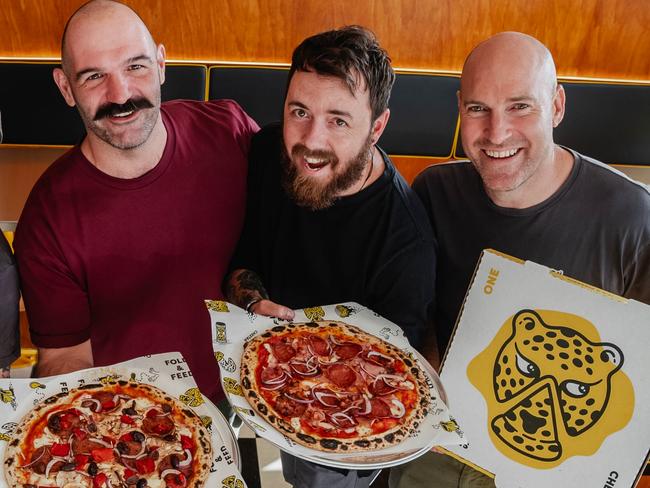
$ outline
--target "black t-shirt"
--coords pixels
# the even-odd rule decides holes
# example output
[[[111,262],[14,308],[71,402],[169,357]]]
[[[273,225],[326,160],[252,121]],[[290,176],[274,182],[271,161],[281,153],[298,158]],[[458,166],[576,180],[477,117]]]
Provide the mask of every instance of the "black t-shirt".
[[[19,291],[18,276],[15,261],[10,248],[9,244],[2,233],[0,231],[0,368],[8,367],[20,354],[19,325]]]
[[[294,309],[354,300],[401,326],[413,347],[420,347],[431,323],[434,295],[435,259],[431,230],[421,203],[393,166],[388,157],[382,152],[386,168],[380,178],[357,194],[340,198],[330,208],[314,211],[295,205],[281,188],[281,129],[277,124],[264,129],[254,137],[250,155],[247,213],[244,230],[231,265],[232,269],[243,268],[255,271],[261,278],[272,300]]]
[[[422,200],[431,220],[437,245],[438,264],[436,290],[436,327],[440,352],[445,350],[482,249],[491,248],[521,259],[528,260],[562,271],[568,276],[617,294],[650,304],[650,194],[647,187],[630,179],[602,163],[573,152],[575,162],[570,175],[556,193],[542,203],[526,209],[501,208],[494,204],[485,192],[479,175],[468,161],[435,165],[422,172],[413,183],[413,188]]]

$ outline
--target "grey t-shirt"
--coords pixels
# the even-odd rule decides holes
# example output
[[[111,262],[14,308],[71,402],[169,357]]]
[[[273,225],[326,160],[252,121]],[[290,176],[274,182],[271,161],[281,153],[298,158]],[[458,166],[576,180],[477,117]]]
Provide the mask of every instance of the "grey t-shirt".
[[[15,261],[8,243],[3,234],[0,231],[0,368],[8,367],[20,354],[19,324],[19,287],[18,276]]]
[[[436,282],[436,324],[439,347],[442,353],[446,348],[460,308],[481,251],[490,248],[561,271],[566,275],[622,296],[650,303],[650,192],[646,186],[631,180],[621,173],[604,164],[571,151],[576,161],[568,178],[555,194],[542,203],[526,209],[501,208],[494,204],[485,192],[480,177],[469,161],[434,165],[421,173],[413,183],[413,187],[422,200],[431,221],[437,243],[438,268]]]

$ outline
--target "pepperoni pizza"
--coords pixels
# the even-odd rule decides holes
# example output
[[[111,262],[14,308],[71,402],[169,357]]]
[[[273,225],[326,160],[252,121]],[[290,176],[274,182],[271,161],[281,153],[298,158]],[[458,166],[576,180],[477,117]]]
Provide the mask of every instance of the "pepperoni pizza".
[[[415,430],[426,414],[430,398],[425,376],[413,359],[396,347],[349,324],[331,321],[292,323],[274,327],[255,337],[245,344],[241,364],[241,383],[248,401],[264,419],[292,440],[307,447],[330,452],[344,452],[380,449],[397,444]]]
[[[184,405],[153,386],[122,381],[111,385],[87,385],[51,397],[38,404],[19,423],[5,452],[4,471],[10,488],[62,487],[89,488],[121,487],[136,488],[147,487],[166,488],[202,487],[210,472],[212,453],[210,435],[197,415]]]

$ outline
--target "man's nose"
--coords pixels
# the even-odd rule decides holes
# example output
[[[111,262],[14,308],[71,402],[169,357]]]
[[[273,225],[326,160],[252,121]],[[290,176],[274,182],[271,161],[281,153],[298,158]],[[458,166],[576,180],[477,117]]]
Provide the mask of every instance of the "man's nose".
[[[491,143],[495,145],[499,145],[505,142],[511,136],[511,126],[507,115],[493,110],[490,115],[486,129],[486,136]]]
[[[106,97],[107,95],[107,101],[116,104],[124,104],[131,96],[127,79],[119,74],[114,74],[109,77]]]
[[[308,125],[307,123],[303,135],[303,139],[302,143],[311,150],[322,149],[327,147],[326,141],[327,137],[327,132],[323,122],[316,120],[312,120]]]

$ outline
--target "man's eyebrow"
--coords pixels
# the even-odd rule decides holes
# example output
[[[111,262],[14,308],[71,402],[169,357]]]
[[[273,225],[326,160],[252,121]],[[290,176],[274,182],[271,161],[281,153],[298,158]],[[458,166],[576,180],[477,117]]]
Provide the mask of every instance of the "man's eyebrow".
[[[328,114],[346,117],[351,118],[353,118],[351,113],[346,111],[333,109],[327,111]],[[288,101],[287,104],[288,106],[301,108],[307,110],[308,110],[308,107],[302,103],[298,101]]]
[[[529,95],[520,95],[522,96],[509,97],[506,101],[511,103],[514,102],[534,101],[538,100],[534,97]],[[473,100],[463,100],[463,106],[474,105],[485,105],[485,103],[477,100]]]
[[[142,61],[147,61],[152,64],[152,58],[145,54],[141,54],[130,58],[126,60],[125,64],[128,65]],[[77,82],[85,75],[89,73],[96,72],[101,72],[102,70],[97,67],[90,67],[82,70],[76,73],[75,78]]]

